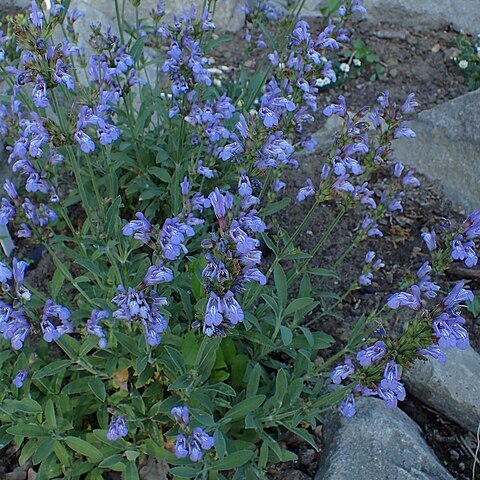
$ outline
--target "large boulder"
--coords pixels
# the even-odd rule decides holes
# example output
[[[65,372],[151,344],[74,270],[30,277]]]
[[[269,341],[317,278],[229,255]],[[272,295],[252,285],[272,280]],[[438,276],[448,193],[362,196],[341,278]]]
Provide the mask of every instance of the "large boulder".
[[[371,398],[361,398],[357,403],[357,414],[350,420],[335,413],[324,425],[326,450],[320,458],[316,480],[370,480],[374,479],[391,480],[453,480],[452,476],[440,463],[422,437],[419,426],[399,409],[386,409],[382,400]]]
[[[405,371],[403,377],[407,390],[411,392],[425,403],[440,413],[449,418],[468,430],[476,433],[480,420],[480,355],[472,349],[464,350],[450,349],[446,351],[448,361],[443,365],[431,358],[426,361],[417,361],[413,369]]]
[[[431,178],[440,180],[448,197],[455,202],[464,206],[467,210],[480,209],[480,128],[480,90],[469,93],[428,110],[422,111],[410,125],[417,135],[416,139],[410,141],[402,140],[397,141],[394,146],[396,159],[417,169]]]
[[[116,19],[115,4],[114,0],[73,0],[71,6],[86,14],[85,18],[78,22],[83,28],[87,28],[92,23],[110,24],[116,29]],[[216,26],[219,31],[237,31],[242,27],[244,20],[244,15],[239,9],[244,3],[240,0],[217,1],[214,20]],[[201,15],[202,12],[203,0],[177,0],[173,2],[171,1],[165,1],[166,11],[166,20],[170,20],[174,14],[181,14],[185,11],[189,11],[191,3],[197,8],[197,15]],[[157,0],[142,0],[139,7],[139,18],[147,18],[149,14],[157,5]],[[134,23],[135,15],[135,10],[129,0],[125,0],[125,17],[130,23]],[[122,0],[119,0],[119,5],[122,6]]]
[[[440,28],[446,25],[451,25],[458,31],[463,30],[472,34],[476,34],[480,33],[480,5],[478,0],[363,0],[363,4],[367,10],[367,17],[373,21],[393,23],[416,28]]]

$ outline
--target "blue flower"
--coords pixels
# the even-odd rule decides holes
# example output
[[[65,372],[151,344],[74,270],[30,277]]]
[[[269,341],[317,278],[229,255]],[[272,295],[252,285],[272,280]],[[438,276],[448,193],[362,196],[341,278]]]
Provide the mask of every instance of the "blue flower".
[[[421,235],[429,251],[434,251],[436,248],[436,236],[435,231],[432,230],[431,232],[423,232]]]
[[[187,445],[187,438],[182,434],[178,434],[177,438],[174,451],[177,458],[184,458],[188,455],[189,451]]]
[[[349,358],[346,358],[344,364],[341,364],[334,368],[330,376],[331,379],[334,384],[341,384],[341,382],[352,374],[355,370],[354,366],[352,362]]]
[[[157,264],[149,267],[143,281],[144,284],[148,286],[163,282],[171,282],[173,279],[173,271],[169,268],[164,266],[162,261],[160,259]]]
[[[347,399],[343,400],[339,406],[339,410],[342,415],[348,418],[350,418],[354,416],[356,412],[356,408],[354,395],[353,394],[349,394],[346,398]]]
[[[420,295],[420,289],[417,285],[413,285],[410,289],[410,293],[406,292],[402,292],[396,293],[390,296],[387,300],[387,305],[392,309],[397,309],[404,306],[414,310],[418,310],[422,306]]]
[[[382,340],[378,340],[375,344],[370,346],[365,349],[358,352],[356,356],[357,361],[359,361],[360,365],[365,366],[370,366],[371,364],[384,357],[387,349],[386,344]]]
[[[126,425],[125,418],[122,416],[113,416],[110,422],[109,428],[107,434],[107,439],[111,441],[115,441],[122,437],[125,437],[128,433],[128,429]]]
[[[49,108],[50,104],[46,91],[47,89],[46,83],[44,81],[42,76],[38,73],[35,85],[32,92],[32,98],[34,105],[38,108]]]
[[[24,369],[20,369],[22,370],[19,370],[12,383],[18,388],[24,387],[23,386],[25,381],[28,376],[28,371]]]
[[[186,428],[189,424],[189,411],[187,406],[177,406],[172,408],[170,412],[177,422],[182,428]]]
[[[301,188],[300,189],[297,194],[296,199],[300,202],[306,199],[307,197],[315,195],[315,189],[312,181],[309,177],[306,180],[306,186]]]
[[[436,359],[440,362],[439,363],[443,364],[446,362],[447,358],[445,354],[440,348],[438,345],[433,344],[429,347],[422,349],[417,350],[417,352],[421,355],[426,356],[430,356],[435,359]]]
[[[100,324],[101,320],[108,318],[110,316],[110,312],[106,310],[93,309],[91,316],[87,322],[86,329],[87,332],[98,337],[100,342],[98,344],[99,348],[108,348],[108,341],[104,331]]]
[[[46,342],[51,342],[59,339],[63,334],[73,332],[74,328],[70,321],[69,322],[70,313],[69,309],[58,304],[54,304],[51,299],[47,299],[41,318],[41,326],[43,333],[43,337]],[[54,325],[50,319],[57,319],[61,322],[57,325]]]

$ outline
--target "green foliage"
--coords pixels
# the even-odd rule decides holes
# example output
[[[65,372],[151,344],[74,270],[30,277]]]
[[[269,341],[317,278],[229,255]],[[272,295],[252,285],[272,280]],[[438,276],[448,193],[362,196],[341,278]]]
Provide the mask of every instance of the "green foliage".
[[[459,34],[454,41],[459,51],[459,53],[452,56],[452,60],[465,77],[469,90],[475,90],[480,88],[480,37],[475,37],[472,39],[468,36],[464,34]]]

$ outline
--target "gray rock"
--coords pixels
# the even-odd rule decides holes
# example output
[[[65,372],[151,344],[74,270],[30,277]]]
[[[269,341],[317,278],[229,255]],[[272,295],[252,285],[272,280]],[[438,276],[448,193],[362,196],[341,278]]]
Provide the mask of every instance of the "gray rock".
[[[31,3],[31,0],[0,0],[0,9],[6,9],[8,10],[16,8],[24,8],[28,7]]]
[[[476,433],[480,420],[480,355],[472,349],[465,350],[449,349],[446,352],[448,360],[443,366],[437,360],[417,361],[413,368],[404,372],[403,377],[407,390],[411,392],[423,402],[468,430]]]
[[[83,29],[88,30],[89,25],[93,22],[112,25],[117,32],[117,27],[114,0],[73,0],[71,6],[85,13],[85,18],[78,20],[78,25]],[[244,20],[244,15],[238,8],[244,4],[239,0],[228,0],[217,2],[214,20],[218,31],[237,31],[242,27]],[[166,21],[170,21],[174,13],[181,14],[185,11],[189,11],[190,5],[192,3],[197,7],[197,15],[202,13],[203,0],[177,0],[174,2],[166,1],[166,17],[164,17]],[[157,5],[157,0],[142,0],[138,9],[140,18],[148,18],[149,14]],[[130,23],[134,23],[135,15],[135,9],[128,0],[125,0],[125,17]],[[119,0],[119,5],[122,6],[122,0]]]
[[[480,131],[477,127],[480,123],[480,89],[419,113],[415,120],[411,122],[411,127],[417,133],[417,138],[412,140],[402,139],[395,143],[394,147],[396,159],[406,164],[416,168],[421,172],[434,179],[440,180],[443,184],[445,192],[450,199],[470,210],[480,208]]]
[[[326,450],[320,458],[316,480],[370,480],[374,479],[389,480],[453,480],[452,476],[439,462],[422,437],[419,426],[399,409],[386,409],[383,401],[372,398],[361,398],[357,403],[357,414],[350,420],[335,414],[324,424]]]
[[[420,28],[424,27],[431,28],[439,28],[445,25],[451,25],[457,30],[463,30],[472,34],[480,33],[480,6],[478,0],[374,0],[363,0],[363,4],[367,10],[367,18],[379,22],[385,22],[398,24],[411,27]]]

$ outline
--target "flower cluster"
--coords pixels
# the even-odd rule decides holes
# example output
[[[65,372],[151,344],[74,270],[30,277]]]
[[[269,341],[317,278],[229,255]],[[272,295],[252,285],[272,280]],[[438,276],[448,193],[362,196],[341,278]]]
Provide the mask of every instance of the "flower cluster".
[[[251,281],[255,281],[263,285],[267,282],[265,277],[258,267],[263,254],[258,250],[259,241],[252,237],[252,234],[265,231],[266,226],[262,219],[257,216],[257,211],[251,207],[259,202],[258,197],[254,196],[251,182],[248,176],[243,171],[238,184],[238,192],[240,199],[240,212],[236,217],[232,216],[234,204],[234,196],[229,192],[222,194],[218,188],[208,196],[218,222],[219,230],[219,235],[203,242],[204,246],[210,250],[206,255],[207,264],[202,273],[205,283],[205,288],[209,295],[203,325],[203,332],[208,336],[225,334],[225,327],[232,327],[244,320],[244,313],[235,295],[241,293],[244,289],[244,284]]]
[[[411,324],[407,324],[407,328],[398,341],[382,338],[357,353],[356,358],[359,366],[355,366],[351,359],[346,359],[344,363],[336,367],[331,374],[332,383],[339,384],[350,377],[357,379],[358,383],[344,401],[340,404],[339,409],[342,414],[348,417],[355,415],[355,396],[377,396],[383,399],[389,409],[405,398],[405,389],[400,380],[400,368],[410,366],[413,355],[419,358],[432,357],[443,363],[446,359],[444,349],[452,348],[465,349],[469,346],[468,334],[464,327],[465,319],[459,314],[459,308],[464,301],[473,299],[472,292],[464,288],[464,282],[458,282],[444,299],[432,308],[426,310],[426,300],[435,298],[440,287],[431,281],[431,268],[428,262],[424,262],[417,273],[418,281],[406,291],[393,294],[387,301],[387,305],[393,309],[404,307],[417,311],[424,309],[422,314]],[[422,294],[427,298],[422,300]]]
[[[214,438],[206,433],[201,427],[195,427],[190,433],[189,424],[189,414],[188,407],[184,406],[178,406],[171,409],[171,414],[184,432],[184,434],[178,434],[175,446],[175,455],[179,458],[184,458],[188,456],[192,462],[199,462],[203,457],[204,451],[207,451],[214,447]]]

